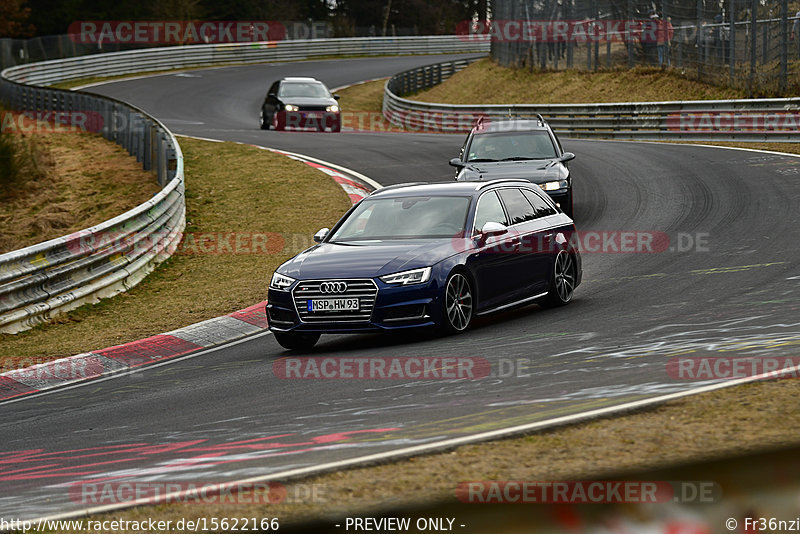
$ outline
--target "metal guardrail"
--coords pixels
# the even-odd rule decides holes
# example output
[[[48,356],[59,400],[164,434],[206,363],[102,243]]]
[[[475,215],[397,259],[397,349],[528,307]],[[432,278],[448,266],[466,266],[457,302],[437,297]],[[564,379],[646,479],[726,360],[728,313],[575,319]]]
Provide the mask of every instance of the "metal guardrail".
[[[544,116],[557,134],[571,137],[646,140],[742,141],[747,142],[800,142],[800,98],[748,99],[634,103],[489,105],[457,105],[410,100],[402,97],[431,87],[445,80],[474,60],[436,63],[395,74],[386,84],[383,103],[383,115],[394,125],[417,131],[463,132],[468,130],[480,116],[500,119],[514,116],[534,118],[538,113]]]
[[[26,83],[45,85],[81,78],[194,67],[210,65],[298,60],[328,57],[455,53],[466,52],[489,52],[489,40],[475,42],[454,36],[397,37],[351,38],[206,45],[197,45],[135,50],[49,61],[12,68],[16,80]]]
[[[9,68],[0,73],[0,101],[12,109],[33,112],[57,111],[88,114],[94,122],[102,121],[100,131],[105,138],[117,142],[142,163],[144,169],[155,172],[162,190],[149,201],[111,220],[73,234],[0,255],[0,332],[18,332],[45,321],[54,315],[117,293],[134,286],[174,251],[181,238],[185,224],[183,160],[179,145],[170,131],[156,119],[135,107],[119,101],[83,92],[52,89],[43,86],[75,79],[210,65],[297,60],[335,56],[425,54],[488,51],[488,43],[467,42],[455,36],[427,36],[312,40],[185,46],[125,51],[34,63]]]
[[[57,111],[82,114],[91,118],[105,138],[117,142],[154,174],[163,188],[152,199],[121,215],[85,230],[0,255],[0,332],[15,333],[45,321],[55,315],[128,289],[138,283],[174,250],[181,238],[185,224],[183,160],[179,145],[169,130],[155,118],[132,106],[115,100],[79,92],[71,92],[24,85],[8,80],[15,75],[7,69],[0,77],[0,100],[12,109],[38,112]]]

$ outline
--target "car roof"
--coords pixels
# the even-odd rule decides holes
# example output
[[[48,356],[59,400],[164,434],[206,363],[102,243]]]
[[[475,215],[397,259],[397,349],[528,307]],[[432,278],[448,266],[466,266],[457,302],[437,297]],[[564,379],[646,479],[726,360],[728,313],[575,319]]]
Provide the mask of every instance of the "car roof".
[[[322,82],[312,77],[286,77],[281,80],[283,82],[294,82],[315,83],[322,83]]]
[[[547,123],[541,117],[534,119],[492,119],[481,121],[472,128],[472,133],[479,134],[499,132],[526,131],[548,131]]]
[[[456,195],[471,196],[482,190],[503,186],[534,186],[530,181],[523,179],[499,179],[481,182],[473,181],[443,182],[421,182],[398,184],[381,188],[370,194],[368,198],[394,198],[423,195]]]

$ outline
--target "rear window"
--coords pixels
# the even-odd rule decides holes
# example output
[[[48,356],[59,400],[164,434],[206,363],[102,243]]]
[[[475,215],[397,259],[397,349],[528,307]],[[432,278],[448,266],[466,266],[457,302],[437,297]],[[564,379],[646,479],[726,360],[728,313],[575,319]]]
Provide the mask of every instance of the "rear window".
[[[512,225],[532,220],[537,217],[536,213],[533,207],[520,190],[508,188],[499,190],[499,194],[503,201],[508,212],[508,216]]]

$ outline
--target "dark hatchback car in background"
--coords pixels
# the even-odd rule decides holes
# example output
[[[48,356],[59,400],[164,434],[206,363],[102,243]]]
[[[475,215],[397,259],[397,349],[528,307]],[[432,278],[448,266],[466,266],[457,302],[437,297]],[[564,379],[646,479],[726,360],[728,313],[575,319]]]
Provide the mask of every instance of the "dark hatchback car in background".
[[[332,95],[326,86],[319,80],[309,77],[287,77],[273,83],[270,87],[261,107],[259,119],[261,129],[269,129],[282,130],[287,127],[302,128],[313,128],[323,132],[326,128],[338,133],[341,129],[341,115],[338,103],[339,95]]]
[[[508,178],[524,179],[536,184],[552,197],[562,211],[571,218],[573,214],[573,195],[572,180],[567,162],[575,158],[575,154],[564,151],[557,137],[545,120],[540,115],[535,119],[489,119],[479,120],[469,133],[458,158],[451,159],[449,164],[457,168],[456,180],[462,181],[490,180]]]
[[[582,277],[582,260],[574,244],[575,228],[570,218],[561,212],[540,188],[524,180],[500,180],[487,182],[466,182],[398,185],[379,189],[351,208],[332,229],[323,228],[313,237],[318,243],[281,265],[270,280],[266,310],[270,329],[281,346],[297,350],[311,348],[323,333],[370,332],[434,326],[449,334],[465,331],[475,316],[535,302],[551,307],[569,303]]]

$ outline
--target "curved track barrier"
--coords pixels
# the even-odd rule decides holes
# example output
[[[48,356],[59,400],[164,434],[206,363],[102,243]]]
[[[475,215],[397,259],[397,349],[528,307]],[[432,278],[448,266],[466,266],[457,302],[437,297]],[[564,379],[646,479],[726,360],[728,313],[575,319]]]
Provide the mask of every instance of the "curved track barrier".
[[[185,223],[183,159],[179,145],[169,130],[156,119],[134,107],[112,99],[78,92],[70,92],[25,85],[14,81],[15,69],[6,69],[0,79],[0,100],[13,109],[38,115],[73,118],[78,114],[92,122],[90,129],[119,144],[156,175],[162,190],[151,199],[127,212],[93,227],[68,235],[0,255],[0,332],[16,333],[48,320],[54,315],[126,290],[138,283],[174,250],[181,239]]]
[[[212,65],[238,64],[274,61],[291,61],[318,58],[352,56],[411,55],[481,52],[489,52],[489,39],[471,42],[454,35],[441,36],[348,38],[205,45],[195,45],[144,49],[76,57],[18,66],[6,70],[13,71],[15,80],[26,83],[45,85],[81,78],[121,75],[142,72],[188,68]]]
[[[12,109],[34,114],[49,113],[68,121],[77,114],[90,121],[104,137],[121,145],[142,164],[144,169],[155,173],[162,190],[149,201],[111,220],[73,234],[0,255],[0,332],[15,333],[50,319],[54,315],[126,290],[138,283],[162,261],[169,257],[180,241],[185,224],[183,160],[179,145],[170,131],[155,118],[128,104],[83,92],[51,89],[46,85],[69,80],[211,65],[297,60],[334,56],[364,56],[488,51],[489,43],[464,42],[456,36],[364,38],[184,46],[126,51],[26,64],[4,70],[0,75],[0,101]]]
[[[410,100],[402,97],[431,87],[445,80],[468,65],[470,61],[451,61],[412,69],[395,75],[386,83],[383,104],[383,114],[392,124],[415,130],[457,132],[467,131],[479,117],[500,118],[512,116],[535,117],[537,113],[543,115],[558,134],[571,137],[643,140],[741,141],[750,142],[800,142],[800,98],[750,99],[630,103],[511,105],[456,105]]]

